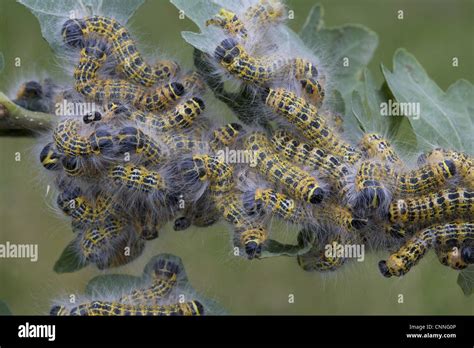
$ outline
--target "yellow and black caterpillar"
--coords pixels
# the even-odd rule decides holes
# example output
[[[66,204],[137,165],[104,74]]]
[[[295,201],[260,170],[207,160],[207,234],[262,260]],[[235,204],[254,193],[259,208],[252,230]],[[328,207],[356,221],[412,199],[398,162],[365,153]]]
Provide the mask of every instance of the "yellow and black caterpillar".
[[[117,61],[117,68],[121,72],[132,82],[148,87],[152,86],[158,82],[168,80],[177,74],[180,69],[178,64],[173,61],[159,61],[153,66],[147,64],[138,51],[136,46],[127,29],[114,19],[100,16],[94,16],[80,19],[71,19],[65,22],[62,29],[62,36],[65,43],[70,46],[79,48],[83,48],[86,44],[87,39],[92,35],[96,35],[101,37],[112,47],[112,51]]]
[[[451,249],[455,247],[459,249],[461,253],[461,259],[465,264],[474,262],[471,254],[468,253],[472,248],[474,244],[474,224],[471,222],[450,222],[450,223],[434,225],[418,232],[410,239],[396,252],[390,255],[388,259],[379,262],[379,268],[381,273],[386,277],[395,276],[401,276],[405,274],[415,265],[419,262],[419,261],[430,248],[446,248]]]

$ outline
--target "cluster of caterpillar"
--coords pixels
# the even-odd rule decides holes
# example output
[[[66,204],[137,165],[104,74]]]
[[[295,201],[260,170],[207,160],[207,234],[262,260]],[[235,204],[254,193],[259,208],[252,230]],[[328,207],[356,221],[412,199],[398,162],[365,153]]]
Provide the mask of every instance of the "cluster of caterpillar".
[[[186,288],[187,279],[181,259],[173,255],[167,254],[162,254],[153,258],[146,266],[140,285],[132,284],[123,287],[119,291],[102,286],[87,296],[74,296],[74,302],[58,299],[50,310],[50,315],[57,316],[177,316],[198,316],[206,314],[206,304]],[[193,296],[184,296],[185,292]]]
[[[232,228],[233,243],[250,259],[261,257],[271,234],[270,226],[273,217],[303,228],[298,240],[308,251],[296,258],[304,270],[333,271],[344,265],[348,256],[326,255],[325,248],[363,243],[369,250],[401,248],[398,252],[379,264],[383,275],[402,275],[423,253],[412,243],[434,246],[443,264],[459,268],[473,262],[469,220],[472,215],[472,192],[474,184],[473,157],[454,151],[437,149],[421,157],[417,169],[405,164],[386,138],[374,133],[365,133],[359,143],[353,144],[345,138],[325,96],[331,85],[331,72],[326,70],[322,61],[309,51],[288,51],[279,39],[280,30],[285,24],[286,8],[279,0],[259,0],[244,8],[231,10],[223,8],[205,23],[219,29],[218,39],[205,57],[215,69],[211,74],[230,77],[249,98],[248,109],[255,108],[251,115],[263,115],[250,124],[229,123],[210,127],[211,120],[204,115],[205,104],[202,98],[203,83],[198,73],[181,74],[175,61],[161,61],[152,66],[141,56],[126,28],[113,19],[99,16],[68,20],[61,29],[65,47],[81,54],[74,71],[75,89],[78,100],[93,101],[102,107],[101,112],[84,115],[83,119],[64,117],[59,120],[40,156],[43,166],[53,172],[59,190],[58,205],[72,220],[78,252],[84,260],[105,268],[121,265],[140,255],[145,241],[157,237],[159,229],[172,219],[176,231],[192,226],[207,226],[224,219]],[[446,248],[453,244],[461,251],[455,255]],[[134,252],[123,258],[123,248]],[[232,154],[242,154],[240,158],[231,158]]]
[[[246,195],[245,204],[257,211],[262,208],[266,213],[304,227],[299,238],[300,243],[311,245],[310,251],[298,257],[298,263],[306,270],[334,270],[343,265],[345,260],[330,257],[324,253],[325,246],[343,244],[364,244],[370,248],[388,249],[412,242],[411,238],[432,224],[441,224],[430,227],[437,231],[435,244],[444,237],[442,224],[453,223],[459,226],[459,234],[451,233],[452,242],[460,249],[457,266],[453,266],[454,255],[445,256],[442,263],[458,269],[472,262],[472,243],[463,226],[472,218],[473,158],[463,153],[438,149],[421,157],[418,168],[409,168],[386,139],[375,133],[365,133],[358,144],[351,144],[341,133],[330,104],[325,102],[325,90],[330,87],[331,72],[326,70],[322,61],[309,52],[288,51],[281,39],[279,28],[284,25],[286,13],[285,6],[280,1],[262,0],[247,8],[231,10],[224,8],[207,21],[205,25],[218,27],[222,32],[212,52],[208,52],[207,58],[221,78],[229,77],[238,84],[241,91],[252,91],[252,103],[257,109],[254,115],[262,114],[270,122],[264,131],[251,133],[244,139],[244,147],[256,155],[256,167],[250,169],[257,178],[252,180],[258,186]],[[380,262],[380,270],[385,275],[401,275],[395,268],[405,266],[400,262]],[[408,245],[399,250],[412,251]]]

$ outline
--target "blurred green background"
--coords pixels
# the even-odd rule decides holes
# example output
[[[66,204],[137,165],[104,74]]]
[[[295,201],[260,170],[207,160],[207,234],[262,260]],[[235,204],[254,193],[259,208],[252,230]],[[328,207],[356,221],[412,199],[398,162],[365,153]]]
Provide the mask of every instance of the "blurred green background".
[[[474,314],[474,297],[466,298],[456,283],[457,273],[440,265],[433,253],[429,253],[418,266],[401,279],[384,279],[379,272],[376,264],[385,254],[368,255],[364,263],[352,262],[336,273],[327,275],[308,273],[301,270],[294,259],[282,257],[257,261],[249,261],[232,257],[228,227],[221,223],[211,228],[175,232],[168,226],[155,241],[148,243],[144,255],[138,260],[114,272],[140,274],[150,257],[161,252],[175,253],[182,258],[191,281],[197,290],[221,303],[232,314]],[[89,267],[73,274],[56,275],[52,270],[53,265],[65,246],[73,237],[67,222],[54,213],[52,194],[46,195],[47,179],[34,156],[35,140],[23,138],[0,138],[0,242],[39,244],[39,261],[33,264],[29,260],[0,259],[0,298],[8,303],[15,314],[46,314],[54,296],[83,291],[89,279],[102,272]],[[381,82],[380,63],[390,67],[393,53],[399,47],[404,47],[414,54],[434,80],[444,89],[461,77],[473,81],[474,41],[474,0],[439,1],[435,0],[328,0],[319,2],[324,5],[326,25],[331,26],[353,23],[363,24],[378,33],[380,42],[370,67]],[[0,90],[10,92],[26,79],[49,76],[61,77],[61,70],[46,42],[41,37],[38,21],[26,8],[12,0],[0,0],[0,51],[4,57],[5,67],[0,73]],[[158,47],[190,65],[192,49],[184,43],[179,31],[196,29],[189,20],[180,20],[176,9],[166,1],[148,1],[132,17],[131,30],[151,53]],[[294,0],[287,3],[297,17],[289,24],[298,31],[315,1]],[[277,238],[290,241],[295,239],[285,226],[275,227]],[[22,68],[14,68],[14,57],[22,58]],[[451,67],[452,57],[459,57],[459,68]],[[404,10],[404,20],[397,20],[397,10]],[[22,156],[20,163],[15,161],[15,152],[20,152]],[[398,294],[404,294],[404,303],[398,304]],[[289,294],[295,295],[295,303],[288,303]]]

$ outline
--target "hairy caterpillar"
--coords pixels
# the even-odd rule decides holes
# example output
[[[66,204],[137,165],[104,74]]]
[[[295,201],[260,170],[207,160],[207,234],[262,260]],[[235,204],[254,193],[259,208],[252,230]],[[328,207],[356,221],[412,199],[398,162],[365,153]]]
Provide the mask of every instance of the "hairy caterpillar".
[[[447,189],[422,196],[397,200],[391,203],[389,209],[389,220],[393,223],[413,224],[430,222],[447,218],[453,218],[467,216],[474,214],[474,192],[463,188]]]
[[[117,60],[117,68],[131,81],[144,86],[149,87],[160,81],[168,80],[179,72],[180,68],[176,62],[172,61],[157,61],[153,67],[147,64],[138,51],[134,42],[127,29],[114,19],[100,16],[93,16],[88,18],[78,19],[71,19],[65,22],[62,29],[62,34],[64,42],[70,46],[82,48],[87,44],[85,42],[91,34],[95,34],[104,38],[111,45],[113,54]]]
[[[372,208],[374,209],[381,208],[385,211],[391,199],[391,193],[385,186],[383,183],[384,177],[393,175],[391,168],[386,165],[370,162],[372,161],[363,161],[359,166],[355,179],[355,187],[356,193],[355,202],[355,206],[366,209],[367,208]]]
[[[453,178],[456,174],[456,166],[452,160],[445,160],[434,163],[425,165],[417,169],[397,175],[395,186],[394,195],[417,195],[424,194],[444,186],[448,179]]]
[[[41,150],[40,155],[40,161],[44,168],[48,170],[57,170],[61,168],[60,163],[61,156],[60,155],[54,148],[54,146],[53,142],[50,142]]]
[[[328,272],[337,270],[344,265],[346,258],[335,255],[326,254],[324,248],[320,246],[329,245],[334,249],[336,249],[338,245],[341,245],[342,240],[341,236],[336,236],[330,240],[329,240],[327,244],[322,243],[316,238],[313,242],[313,247],[306,253],[302,255],[298,255],[297,259],[298,264],[303,270],[308,271]],[[306,238],[305,234],[311,233],[310,231],[304,230],[300,232],[299,239]]]
[[[79,63],[74,71],[75,87],[77,91],[89,99],[94,100],[100,103],[115,101],[120,102],[127,102],[138,108],[151,111],[162,110],[168,107],[178,99],[185,93],[184,86],[178,82],[173,82],[148,90],[144,88],[130,83],[124,80],[101,79],[97,76],[97,72],[101,66],[106,62],[108,46],[102,41],[94,40],[88,40],[85,47],[81,50],[81,54]]]
[[[333,183],[339,183],[343,177],[349,173],[347,166],[338,158],[321,149],[309,145],[298,140],[289,133],[283,130],[278,130],[272,134],[271,141],[275,151],[282,154],[287,160],[296,162],[305,166],[308,166],[315,170],[319,170],[319,172],[330,178]]]
[[[401,276],[405,274],[415,265],[416,265],[428,250],[433,247],[446,247],[451,248],[474,244],[474,224],[471,222],[450,222],[452,223],[434,225],[418,232],[410,239],[396,252],[390,255],[389,259],[378,262],[380,271],[385,277],[396,276]]]
[[[126,164],[122,165],[116,165],[109,170],[108,176],[114,184],[120,187],[126,187],[129,189],[141,192],[148,193],[166,189],[166,184],[164,179],[158,172],[149,170],[142,166],[135,166],[131,164]]]
[[[253,151],[257,164],[256,168],[269,180],[274,183],[283,186],[290,196],[297,199],[314,204],[320,203],[323,200],[324,192],[317,179],[310,175],[306,172],[281,157],[274,152],[268,139],[263,133],[255,132],[246,137],[245,144],[247,150]]]
[[[114,138],[114,139],[118,146],[118,153],[123,154],[132,151],[139,155],[143,156],[145,160],[144,164],[147,165],[151,164],[156,165],[162,163],[166,157],[166,154],[152,138],[139,129],[134,127],[124,127],[119,132]]]
[[[350,209],[344,206],[334,202],[328,202],[324,205],[313,209],[313,213],[318,220],[325,222],[331,226],[337,226],[341,227],[345,231],[358,230],[363,228],[367,224],[367,220],[356,216],[353,213]]]
[[[210,136],[209,143],[210,148],[216,151],[223,146],[230,146],[234,144],[237,139],[243,132],[243,128],[240,124],[236,123],[230,123],[218,128],[213,130]]]
[[[253,24],[252,27],[272,23],[277,23],[283,20],[284,14],[284,6],[281,2],[277,1],[260,0],[257,4],[249,7],[244,14],[244,20]],[[205,22],[206,26],[215,25],[225,30],[228,34],[245,39],[248,35],[248,31],[243,22],[234,12],[222,8],[217,15]]]
[[[474,189],[474,159],[470,156],[464,153],[459,152],[450,150],[446,150],[439,148],[437,148],[425,155],[420,156],[419,161],[420,163],[426,162],[430,164],[434,164],[441,161],[445,160],[449,160],[453,161],[457,172],[462,179],[464,184],[470,189]]]
[[[70,157],[96,155],[102,153],[107,153],[113,146],[113,141],[112,136],[108,128],[104,127],[98,129],[91,133],[90,137],[86,137],[79,134],[79,124],[77,120],[71,119],[65,119],[57,125],[53,132],[53,139],[58,152]]]
[[[193,315],[204,315],[204,306],[198,301],[193,301],[182,303],[166,305],[143,305],[123,304],[118,302],[96,301],[82,304],[69,310],[63,306],[54,306],[49,313],[52,315],[69,315],[92,316],[161,316],[184,315],[190,316]]]
[[[105,220],[96,226],[86,228],[79,240],[79,243],[81,254],[87,261],[95,263],[102,263],[114,249],[114,245],[122,236],[121,232],[124,227],[123,222],[119,219],[110,216]]]
[[[248,83],[254,84],[258,86],[268,86],[270,82],[284,80],[287,76],[299,80],[304,91],[316,105],[320,104],[324,96],[324,92],[323,88],[317,79],[318,75],[318,71],[312,63],[302,58],[289,58],[265,57],[257,58],[250,56],[242,45],[232,38],[227,38],[220,43],[215,50],[214,56],[227,71],[232,75]]]
[[[157,115],[153,113],[140,110],[133,110],[127,106],[111,103],[108,110],[115,115],[120,115],[129,120],[135,122],[142,127],[157,132],[166,132],[172,130],[188,129],[193,124],[195,119],[205,110],[205,104],[200,98],[194,97],[176,105],[173,110],[169,110]]]
[[[377,159],[382,161],[386,161],[390,164],[398,167],[403,166],[403,163],[391,145],[388,141],[378,134],[374,133],[368,133],[363,136],[360,142],[359,146],[362,151],[367,154],[369,158]]]
[[[356,149],[342,141],[328,125],[324,119],[318,115],[316,107],[308,103],[289,90],[281,89],[268,89],[265,95],[265,104],[278,114],[284,116],[287,120],[298,128],[306,138],[310,140],[313,144],[335,155],[345,159],[350,163],[353,163],[362,157]]]
[[[307,214],[301,205],[300,205],[292,199],[283,194],[279,193],[272,189],[257,188],[253,191],[251,191],[243,195],[244,207],[250,211],[261,208],[270,213],[282,219],[295,223],[303,223],[308,219]]]
[[[111,213],[115,212],[115,208],[111,202],[110,198],[104,195],[98,196],[94,202],[89,201],[88,198],[81,194],[81,190],[77,187],[64,191],[57,196],[57,205],[64,213],[72,218],[74,224],[79,225],[89,225],[95,223],[99,223],[107,218]]]

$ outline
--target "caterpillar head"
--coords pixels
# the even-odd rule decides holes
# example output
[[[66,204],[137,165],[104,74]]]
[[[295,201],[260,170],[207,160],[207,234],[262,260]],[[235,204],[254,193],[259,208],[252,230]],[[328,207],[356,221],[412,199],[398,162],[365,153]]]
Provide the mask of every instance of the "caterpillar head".
[[[231,38],[227,38],[220,43],[215,50],[214,55],[215,57],[222,65],[227,66],[231,65],[234,60],[240,56],[242,52],[241,53],[242,48],[235,39]]]
[[[63,25],[61,32],[64,41],[66,45],[76,48],[84,48],[84,41],[83,34],[85,29],[85,25],[84,21],[77,19],[68,19]]]
[[[461,251],[461,258],[465,263],[470,264],[474,264],[474,246],[465,246],[467,247],[463,247]]]
[[[60,165],[59,161],[61,157],[56,151],[53,146],[53,142],[50,142],[43,148],[40,154],[40,160],[44,168],[48,170],[58,170],[60,169]]]

